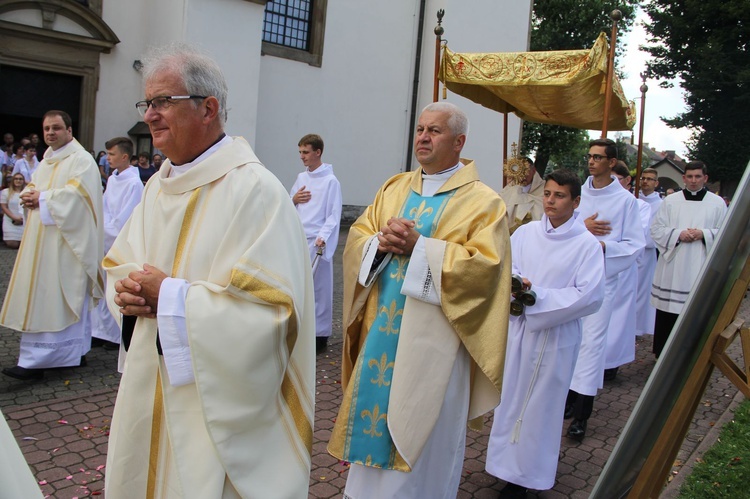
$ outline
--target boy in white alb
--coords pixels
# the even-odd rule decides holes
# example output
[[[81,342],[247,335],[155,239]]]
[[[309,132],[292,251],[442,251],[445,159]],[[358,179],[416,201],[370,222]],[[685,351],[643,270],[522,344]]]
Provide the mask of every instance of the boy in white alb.
[[[634,196],[622,188],[611,171],[617,161],[617,147],[611,139],[597,139],[590,142],[588,165],[591,176],[583,183],[581,202],[578,210],[588,229],[599,240],[605,255],[605,273],[604,300],[600,309],[583,320],[583,338],[566,405],[566,415],[574,418],[567,432],[567,436],[580,441],[585,437],[587,421],[592,413],[594,398],[599,388],[603,387],[603,379],[608,343],[622,345],[622,354],[610,368],[634,360],[635,350],[634,341],[630,343],[621,335],[622,329],[612,321],[612,314],[620,305],[615,298],[620,273],[634,266],[639,253],[645,246],[645,239],[638,206]],[[609,338],[609,334],[621,336],[618,338]]]
[[[105,147],[112,174],[109,178],[103,198],[104,228],[104,253],[108,252],[136,205],[140,202],[143,190],[143,185],[137,168],[131,167],[129,160],[134,148],[132,141],[126,137],[116,137],[105,143]],[[101,300],[97,306],[91,312],[92,336],[92,342],[94,346],[100,345],[109,350],[119,349],[120,339],[120,328],[108,308],[105,300]]]
[[[315,264],[313,277],[316,309],[316,350],[319,352],[325,349],[332,330],[333,272],[333,258],[338,242],[342,205],[341,187],[333,172],[332,165],[323,163],[321,159],[324,146],[322,138],[315,134],[307,134],[299,142],[299,153],[306,170],[299,174],[290,191],[291,196],[301,220],[307,238],[311,259]]]
[[[564,405],[582,339],[582,317],[597,311],[603,301],[604,260],[600,243],[586,229],[575,209],[579,206],[581,185],[577,175],[568,170],[557,170],[547,175],[543,193],[544,213],[541,221],[531,222],[518,228],[511,237],[512,264],[513,272],[523,277],[524,287],[536,293],[537,301],[519,316],[511,316],[501,403],[496,409],[488,447],[486,471],[508,482],[499,497],[525,497],[527,488],[543,490],[553,487],[558,462]],[[555,258],[544,258],[551,253]]]
[[[638,261],[638,281],[636,319],[636,335],[654,334],[656,310],[650,302],[651,289],[657,261],[657,252],[655,243],[650,234],[650,227],[662,202],[662,198],[656,190],[659,184],[658,179],[658,172],[652,168],[645,168],[641,174],[641,190],[637,198],[644,201],[649,205],[650,214],[646,239],[646,247]]]

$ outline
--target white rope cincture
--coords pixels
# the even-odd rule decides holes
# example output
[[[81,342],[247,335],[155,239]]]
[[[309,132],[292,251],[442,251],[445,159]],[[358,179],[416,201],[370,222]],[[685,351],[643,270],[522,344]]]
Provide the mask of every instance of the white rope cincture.
[[[510,442],[514,444],[519,441],[522,422],[532,391],[537,379],[549,335],[549,330],[546,330],[542,346],[532,377],[519,417],[516,421],[511,436]]]

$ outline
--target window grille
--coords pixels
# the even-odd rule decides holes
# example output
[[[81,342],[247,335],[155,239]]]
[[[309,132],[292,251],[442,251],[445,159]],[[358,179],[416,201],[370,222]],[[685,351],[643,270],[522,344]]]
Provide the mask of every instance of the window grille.
[[[310,42],[310,36],[311,16],[313,11],[312,0],[275,0],[266,4],[263,33],[263,41],[309,52]]]

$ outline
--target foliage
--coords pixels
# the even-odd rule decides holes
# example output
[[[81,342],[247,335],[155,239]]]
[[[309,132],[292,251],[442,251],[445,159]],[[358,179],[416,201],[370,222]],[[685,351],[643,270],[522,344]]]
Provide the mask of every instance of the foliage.
[[[622,51],[621,35],[629,30],[635,18],[635,7],[639,2],[635,0],[535,0],[533,8],[530,47],[532,51],[589,49],[601,31],[611,33],[611,20],[608,13],[618,8],[623,14],[623,20],[618,23],[618,53]],[[587,131],[572,128],[528,122],[523,123],[523,137],[521,150],[525,154],[535,151],[537,171],[543,172],[554,158],[562,164],[569,163],[572,158],[581,157],[586,151],[579,153],[581,141],[588,141]]]
[[[686,111],[673,117],[662,118],[669,126],[677,128],[689,127],[693,133],[688,145],[690,157],[707,163],[711,180],[720,180],[724,183],[737,183],[750,159],[750,142],[746,139],[750,128],[750,2],[714,0],[649,0],[643,8],[651,20],[646,25],[650,44],[643,48],[653,56],[648,68],[653,76],[666,79],[681,78],[686,97]]]
[[[687,478],[680,491],[679,498],[688,499],[726,498],[748,497],[747,485],[750,478],[750,401],[745,401],[736,408],[734,415],[734,420],[726,424],[722,429],[716,443],[701,459]]]

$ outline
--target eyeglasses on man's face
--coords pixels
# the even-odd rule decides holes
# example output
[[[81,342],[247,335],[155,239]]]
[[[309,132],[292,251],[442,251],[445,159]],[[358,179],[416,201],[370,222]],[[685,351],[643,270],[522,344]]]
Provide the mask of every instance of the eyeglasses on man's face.
[[[642,182],[645,181],[657,181],[657,179],[652,177],[640,177],[640,179]]]
[[[146,113],[149,107],[152,107],[155,111],[159,112],[181,101],[195,99],[206,99],[208,96],[188,95],[181,95],[179,96],[158,96],[148,100],[139,101],[135,105],[141,116],[145,116]]]
[[[604,156],[597,154],[587,154],[584,156],[584,160],[588,162],[588,161],[592,159],[596,162],[597,162],[601,161],[605,159],[610,159],[606,156]]]

